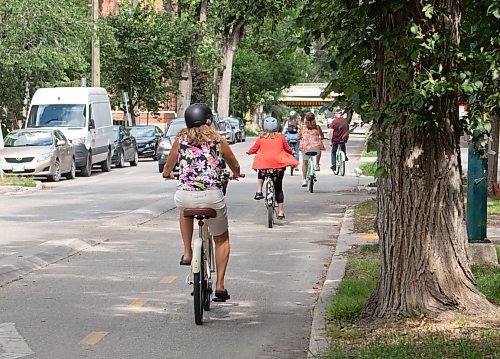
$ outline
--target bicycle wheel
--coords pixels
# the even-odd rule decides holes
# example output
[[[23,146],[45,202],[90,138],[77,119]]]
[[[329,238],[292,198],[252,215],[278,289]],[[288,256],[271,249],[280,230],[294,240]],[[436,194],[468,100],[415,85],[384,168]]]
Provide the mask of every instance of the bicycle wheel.
[[[213,292],[212,287],[211,277],[212,269],[214,261],[214,254],[212,238],[208,233],[208,229],[206,233],[208,237],[208,247],[206,253],[206,267],[204,272],[205,276],[203,283],[204,297],[204,303],[203,303],[205,311],[210,311],[211,296]]]
[[[294,174],[294,166],[290,166],[290,175],[293,176]]]
[[[267,215],[267,225],[268,229],[273,227],[274,219],[274,209],[275,205],[274,190],[273,184],[270,178],[269,177],[266,181],[265,186],[265,196]]]
[[[205,300],[204,295],[205,297],[204,284],[204,277],[205,265],[203,259],[200,262],[200,273],[193,273],[193,284],[194,306],[195,322],[197,325],[201,325],[203,321],[203,313]]]
[[[308,187],[310,193],[313,193],[314,189],[315,173],[314,168],[314,164],[312,159],[311,157],[308,161],[307,167]]]
[[[341,152],[340,150],[340,154],[339,158],[340,158],[339,168],[341,176],[344,176],[345,174],[345,155],[342,150]]]
[[[334,170],[335,175],[339,175],[340,171],[341,163],[341,156],[340,154],[341,150],[339,149],[337,149],[336,158],[336,167],[335,172]]]

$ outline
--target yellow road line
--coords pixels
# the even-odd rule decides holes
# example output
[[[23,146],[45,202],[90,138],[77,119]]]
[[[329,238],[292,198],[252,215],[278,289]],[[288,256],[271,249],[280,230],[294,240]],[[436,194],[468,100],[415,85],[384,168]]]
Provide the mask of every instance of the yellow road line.
[[[176,278],[176,276],[167,276],[163,278],[160,282],[162,284],[169,284],[173,282]]]
[[[132,302],[132,303],[128,305],[128,307],[133,308],[139,308],[144,306],[148,301],[149,300],[143,299],[137,299]]]
[[[83,339],[80,342],[81,345],[91,345],[91,346],[96,344],[104,338],[109,332],[100,331],[100,332],[93,331]]]
[[[359,236],[360,239],[379,239],[378,234],[376,233],[369,233],[362,236]]]

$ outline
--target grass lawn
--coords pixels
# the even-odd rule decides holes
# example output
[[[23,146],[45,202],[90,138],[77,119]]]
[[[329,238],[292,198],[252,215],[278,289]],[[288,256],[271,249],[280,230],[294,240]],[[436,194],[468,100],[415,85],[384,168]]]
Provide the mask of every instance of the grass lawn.
[[[359,166],[364,176],[374,176],[375,172],[377,169],[377,163],[375,162],[363,162],[365,163],[361,163],[360,166]]]
[[[377,157],[377,151],[363,151],[361,155],[361,157]]]
[[[487,198],[487,206],[488,214],[491,215],[500,215],[500,196],[491,196]]]
[[[371,199],[360,203],[355,206],[354,211],[354,219],[353,217],[354,225],[354,233],[363,233],[367,232],[374,231],[375,222],[375,218],[377,213],[377,203],[375,199]]]
[[[475,326],[465,318],[456,322],[447,330],[436,331],[421,320],[402,320],[389,324],[385,324],[375,328],[356,325],[357,320],[369,296],[376,284],[379,272],[378,245],[365,245],[351,249],[346,269],[346,274],[330,303],[327,314],[327,331],[331,339],[331,350],[323,359],[345,358],[500,358],[500,330],[496,328],[489,328],[482,326]],[[478,281],[478,289],[482,292],[493,302],[500,304],[500,288],[499,284],[500,268],[486,267],[474,267],[473,271]]]
[[[12,176],[5,176],[2,178],[0,178],[0,186],[5,185],[17,186],[26,187],[35,187],[36,185],[35,181],[34,179],[30,177]]]

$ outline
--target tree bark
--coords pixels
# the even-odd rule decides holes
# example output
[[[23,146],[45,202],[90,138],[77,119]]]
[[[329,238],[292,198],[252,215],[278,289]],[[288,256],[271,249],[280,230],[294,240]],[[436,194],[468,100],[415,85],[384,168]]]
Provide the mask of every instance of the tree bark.
[[[191,100],[192,84],[192,72],[191,74],[192,66],[191,64],[192,58],[190,55],[188,59],[182,66],[181,73],[181,79],[178,87],[179,91],[179,95],[177,97],[177,117],[183,117],[186,109],[190,104]]]
[[[221,52],[224,69],[223,69],[219,88],[217,106],[218,114],[222,117],[227,117],[229,114],[230,92],[232,72],[233,62],[235,52],[244,32],[244,23],[240,22],[234,27],[230,35],[230,38],[223,43]]]
[[[500,124],[500,119],[497,115],[493,115],[491,118],[492,127],[491,130],[489,146],[488,151],[488,195],[494,195],[498,192],[496,192],[498,181],[498,162],[499,146]]]
[[[379,282],[364,308],[364,316],[384,318],[416,316],[422,314],[433,316],[449,311],[458,311],[477,314],[490,314],[496,312],[496,308],[477,290],[468,260],[464,200],[462,188],[460,153],[460,128],[458,120],[457,95],[449,94],[436,99],[434,105],[443,120],[438,128],[430,130],[427,126],[417,127],[408,126],[410,118],[401,107],[401,120],[384,131],[386,139],[380,142],[378,150],[378,165],[387,169],[387,176],[378,178],[378,211],[377,224],[380,243],[381,261]],[[449,36],[450,45],[459,41],[460,1],[450,0],[434,0],[428,2],[438,8],[449,10],[450,17],[436,15],[431,26],[444,28]],[[377,89],[375,103],[380,109],[395,96],[398,90],[388,85],[386,70],[380,69],[377,73]],[[411,10],[403,9],[401,14],[390,15],[380,19],[380,26],[384,26],[390,34],[407,18]],[[452,71],[454,64],[444,53],[437,63],[442,63],[445,71]],[[420,71],[425,65],[417,60],[409,70],[410,74]],[[414,6],[413,14],[420,12],[420,2],[407,6]],[[381,128],[374,125],[374,132],[381,132]]]

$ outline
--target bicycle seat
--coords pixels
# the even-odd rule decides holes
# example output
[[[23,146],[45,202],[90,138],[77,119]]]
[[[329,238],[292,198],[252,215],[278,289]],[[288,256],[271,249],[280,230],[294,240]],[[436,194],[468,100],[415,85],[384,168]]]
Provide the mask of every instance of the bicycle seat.
[[[214,218],[216,217],[216,213],[215,209],[211,208],[184,208],[183,213],[184,217],[190,218],[194,218],[198,216],[201,216],[205,218]]]
[[[306,152],[305,154],[308,156],[316,156],[317,154],[317,152]]]

